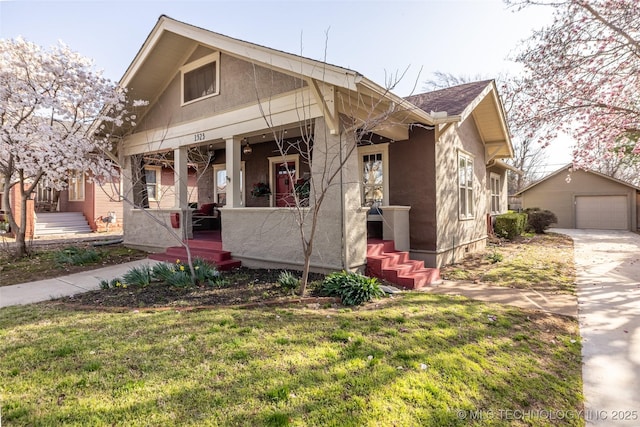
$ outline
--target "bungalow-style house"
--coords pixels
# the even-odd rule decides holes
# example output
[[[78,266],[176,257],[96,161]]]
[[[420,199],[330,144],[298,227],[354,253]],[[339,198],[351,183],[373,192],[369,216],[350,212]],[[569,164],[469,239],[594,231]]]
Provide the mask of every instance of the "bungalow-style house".
[[[309,206],[301,209],[312,214],[322,187],[328,188],[318,214],[318,228],[314,241],[312,267],[317,270],[365,269],[385,277],[426,276],[403,286],[418,287],[438,278],[428,269],[457,261],[467,253],[484,248],[491,215],[507,211],[506,171],[511,168],[502,161],[513,153],[503,109],[494,81],[481,81],[403,99],[355,71],[231,38],[162,15],[120,81],[133,98],[150,101],[138,113],[137,127],[119,144],[117,156],[124,161],[124,193],[135,191],[136,166],[152,169],[155,156],[169,153],[175,172],[173,196],[157,209],[123,208],[125,244],[155,251],[176,245],[176,235],[198,239],[193,230],[194,209],[214,203],[219,222],[221,245],[230,256],[248,266],[302,268],[303,258],[295,207],[290,206],[297,183],[311,179]],[[190,204],[186,182],[180,178],[194,162],[192,153],[208,162],[198,162],[197,204]],[[296,148],[301,141],[312,144],[311,157]],[[309,230],[312,215],[308,215],[302,228]]]
[[[523,208],[537,208],[549,210],[557,216],[558,222],[552,226],[560,228],[626,230],[636,231],[640,223],[640,188],[628,183],[592,170],[574,169],[572,165],[567,165],[533,183],[516,194],[521,198]]]

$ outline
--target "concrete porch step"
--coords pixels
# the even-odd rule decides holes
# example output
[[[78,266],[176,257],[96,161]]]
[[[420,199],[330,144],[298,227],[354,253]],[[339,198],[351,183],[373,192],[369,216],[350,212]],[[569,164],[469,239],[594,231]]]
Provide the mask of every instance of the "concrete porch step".
[[[34,235],[37,236],[61,234],[68,234],[91,233],[92,231],[84,215],[80,212],[54,212],[52,213],[37,213],[34,229]]]
[[[228,271],[241,266],[241,261],[232,258],[230,252],[216,249],[206,248],[194,248],[190,243],[190,250],[192,258],[199,258],[212,263],[221,271]],[[147,258],[171,263],[175,263],[179,259],[183,261],[187,259],[187,252],[185,248],[181,246],[179,247],[170,247],[163,253],[150,254]]]
[[[411,260],[408,252],[404,251],[396,251],[394,245],[393,241],[374,241],[367,244],[367,269],[369,274],[408,289],[417,289],[441,282],[439,269],[425,267],[423,261]]]

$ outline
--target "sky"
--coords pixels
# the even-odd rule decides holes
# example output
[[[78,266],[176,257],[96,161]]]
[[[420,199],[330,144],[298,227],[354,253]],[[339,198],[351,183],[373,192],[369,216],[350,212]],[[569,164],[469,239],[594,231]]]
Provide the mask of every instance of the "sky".
[[[398,95],[404,96],[424,91],[424,82],[433,77],[432,73],[438,71],[460,76],[494,78],[501,74],[521,72],[520,66],[511,60],[520,45],[532,32],[551,21],[551,9],[543,7],[529,8],[518,12],[507,8],[502,0],[326,1],[217,1],[153,1],[141,0],[119,1],[56,1],[0,0],[0,39],[20,37],[48,48],[61,40],[72,49],[94,60],[96,68],[104,70],[104,75],[115,82],[121,78],[159,18],[163,14],[175,19],[235,38],[353,69],[382,86],[392,77],[405,74],[393,91]],[[551,170],[569,161],[569,149],[551,151]]]

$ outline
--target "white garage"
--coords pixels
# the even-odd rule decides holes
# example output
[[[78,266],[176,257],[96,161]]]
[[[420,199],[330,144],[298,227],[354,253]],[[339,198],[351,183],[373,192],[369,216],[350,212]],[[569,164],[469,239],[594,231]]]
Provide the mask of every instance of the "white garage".
[[[629,229],[629,222],[628,215],[629,211],[628,202],[628,197],[625,195],[607,195],[605,196],[576,196],[575,200],[576,218],[576,228],[581,229],[600,229],[623,230]]]

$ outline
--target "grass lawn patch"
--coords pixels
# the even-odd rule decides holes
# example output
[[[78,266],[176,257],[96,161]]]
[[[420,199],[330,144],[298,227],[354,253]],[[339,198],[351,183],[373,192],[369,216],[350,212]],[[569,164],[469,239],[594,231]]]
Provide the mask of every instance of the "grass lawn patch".
[[[483,282],[491,285],[548,292],[554,292],[576,294],[575,277],[575,267],[573,253],[573,241],[569,236],[553,233],[547,233],[538,235],[522,236],[514,241],[502,240],[494,240],[488,243],[487,248],[484,252],[472,254],[460,262],[441,269],[442,277],[448,280]]]
[[[94,269],[110,265],[123,263],[139,259],[143,259],[149,256],[146,252],[128,248],[121,244],[94,247],[86,243],[79,243],[72,245],[50,245],[33,247],[30,255],[19,259],[14,258],[12,253],[8,251],[0,251],[0,287],[61,276]]]
[[[112,312],[81,310],[49,303],[0,309],[0,360],[2,420],[8,425],[125,425],[316,426],[320,425],[363,426],[398,425],[406,426],[529,425],[583,425],[582,419],[560,420],[533,417],[518,421],[498,418],[472,421],[460,416],[461,411],[571,411],[582,410],[580,342],[576,320],[471,300],[461,297],[411,293],[355,310],[347,308],[309,308],[296,305],[250,309],[226,308],[186,311],[177,310]]]

